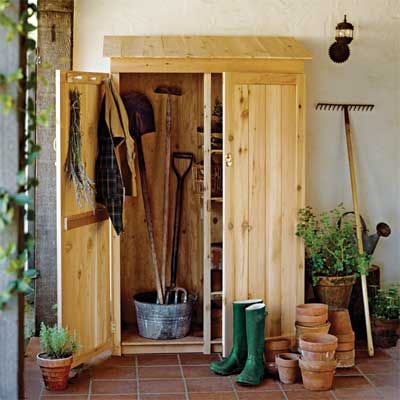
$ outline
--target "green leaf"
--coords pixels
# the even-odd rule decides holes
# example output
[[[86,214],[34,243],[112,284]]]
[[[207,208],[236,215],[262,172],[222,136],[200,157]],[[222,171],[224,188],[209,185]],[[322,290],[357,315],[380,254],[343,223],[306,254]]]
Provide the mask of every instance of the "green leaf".
[[[32,200],[31,200],[30,196],[24,193],[18,193],[13,196],[14,201],[17,205],[21,205],[30,204]]]
[[[25,184],[26,176],[25,170],[20,170],[17,175],[17,182],[19,186],[21,186]]]
[[[20,67],[16,71],[7,75],[7,82],[10,83],[18,81],[22,79],[23,79],[24,76]]]
[[[26,293],[31,291],[32,290],[28,283],[24,280],[19,280],[17,281],[16,290],[21,293]]]
[[[24,276],[27,278],[31,279],[36,278],[37,274],[37,271],[34,269],[29,269],[25,271],[24,272]]]
[[[27,215],[27,220],[30,221],[34,221],[35,219],[35,211],[32,209],[28,209],[27,212],[26,217]]]

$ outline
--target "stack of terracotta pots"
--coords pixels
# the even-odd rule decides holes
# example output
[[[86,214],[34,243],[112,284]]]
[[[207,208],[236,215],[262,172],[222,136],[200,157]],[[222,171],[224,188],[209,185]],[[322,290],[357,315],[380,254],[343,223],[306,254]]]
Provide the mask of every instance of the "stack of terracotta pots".
[[[318,303],[309,303],[307,304],[301,304],[296,307],[296,345],[295,350],[298,350],[299,343],[299,339],[303,334],[318,333],[325,334],[329,331],[331,323],[327,322],[328,318],[328,307],[326,304]]]
[[[290,339],[286,338],[272,338],[265,341],[264,351],[266,366],[267,371],[271,374],[277,374],[278,372],[276,361],[276,356],[283,353],[287,353],[290,351],[291,343]]]
[[[337,337],[338,341],[336,352],[337,368],[348,368],[355,365],[355,335],[353,331],[348,310],[344,308],[329,308],[329,320],[331,325],[329,333]]]
[[[299,361],[303,383],[304,387],[309,390],[316,390],[320,391],[325,390],[331,390],[333,383],[333,379],[337,362],[335,358],[335,351],[337,347],[337,339],[335,336],[328,334],[312,333],[302,335],[299,340],[299,348],[301,356]]]

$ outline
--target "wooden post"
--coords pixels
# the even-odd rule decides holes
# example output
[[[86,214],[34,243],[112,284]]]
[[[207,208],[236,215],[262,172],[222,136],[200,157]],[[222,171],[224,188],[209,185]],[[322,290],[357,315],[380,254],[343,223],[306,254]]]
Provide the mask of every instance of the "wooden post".
[[[7,305],[6,309],[0,312],[0,366],[0,399],[15,400],[23,397],[23,296],[14,296]],[[0,114],[0,186],[15,193],[17,188],[16,177],[20,164],[20,154],[19,150],[22,142],[24,125],[23,124],[24,119],[23,114],[11,111],[8,115],[4,115],[1,109]],[[17,35],[12,42],[5,41],[6,29],[0,28],[0,71],[6,74],[14,72],[20,67],[24,68],[25,57],[21,41]],[[22,231],[22,220],[18,212],[13,224],[0,235],[0,244],[3,246],[12,241],[17,243]],[[0,262],[0,291],[4,289],[10,279],[9,275],[4,272],[5,265]],[[24,96],[17,96],[16,86],[11,94],[16,98],[19,107],[24,106]],[[19,0],[12,0],[12,10],[20,10],[20,4]],[[10,14],[10,16],[17,18],[17,14]]]
[[[37,113],[53,105],[47,126],[37,126],[36,142],[41,146],[41,151],[36,163],[36,173],[40,183],[36,190],[35,198],[36,208],[35,237],[41,239],[36,241],[35,250],[35,266],[38,273],[35,295],[36,329],[37,333],[42,321],[48,324],[55,324],[56,316],[52,306],[57,303],[57,278],[56,229],[56,179],[55,156],[55,69],[67,70],[71,69],[72,63],[73,0],[39,0],[38,40],[37,97]],[[42,84],[42,77],[46,80],[47,84]]]

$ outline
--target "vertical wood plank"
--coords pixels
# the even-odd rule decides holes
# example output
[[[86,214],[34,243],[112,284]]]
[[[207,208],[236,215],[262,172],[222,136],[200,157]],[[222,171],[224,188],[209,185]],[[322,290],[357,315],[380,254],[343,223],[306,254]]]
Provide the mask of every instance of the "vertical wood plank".
[[[276,336],[281,334],[281,242],[282,220],[281,216],[282,208],[281,200],[282,158],[282,140],[281,121],[282,117],[281,98],[281,89],[280,85],[266,85],[266,128],[268,140],[266,144],[268,157],[265,173],[268,178],[268,183],[266,186],[266,196],[268,208],[266,213],[267,245],[267,261],[265,281],[266,281],[266,293],[265,297],[269,311],[267,327],[267,336]]]
[[[267,206],[266,201],[266,180],[267,175],[266,162],[266,154],[267,150],[266,141],[266,85],[250,85],[249,88],[249,190],[249,233],[248,290],[248,298],[259,298],[264,299],[265,291],[265,280],[259,278],[265,276],[266,258],[266,227],[265,223]]]
[[[296,295],[298,274],[297,273],[297,244],[298,240],[295,234],[297,215],[297,191],[296,184],[297,180],[296,149],[296,117],[297,113],[296,106],[296,86],[292,85],[283,85],[282,88],[282,222],[281,283],[281,306],[283,311],[281,315],[281,334],[285,335],[292,334],[294,330],[295,310],[297,299]]]
[[[203,77],[204,83],[203,96],[204,108],[204,182],[203,205],[203,230],[204,228],[203,244],[204,248],[203,253],[203,332],[204,343],[203,352],[210,355],[211,349],[211,267],[210,257],[211,247],[211,210],[208,206],[211,196],[211,73],[206,73]]]

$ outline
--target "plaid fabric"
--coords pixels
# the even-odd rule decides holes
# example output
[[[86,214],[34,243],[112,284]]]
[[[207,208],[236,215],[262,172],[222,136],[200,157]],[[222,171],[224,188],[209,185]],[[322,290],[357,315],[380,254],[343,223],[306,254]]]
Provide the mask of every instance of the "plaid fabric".
[[[96,161],[95,172],[96,194],[96,201],[102,204],[107,208],[109,216],[116,232],[119,236],[123,229],[123,205],[124,187],[114,148],[115,144],[105,121],[105,102],[103,101],[98,126],[98,155]]]

